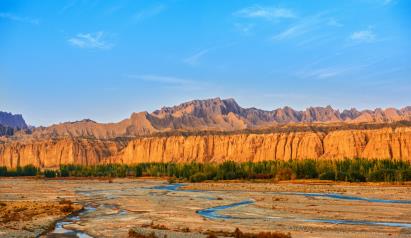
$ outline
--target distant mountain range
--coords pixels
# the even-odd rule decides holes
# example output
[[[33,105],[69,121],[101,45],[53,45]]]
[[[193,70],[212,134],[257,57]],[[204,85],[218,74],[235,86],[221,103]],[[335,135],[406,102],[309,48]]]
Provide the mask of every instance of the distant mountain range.
[[[263,110],[255,108],[241,108],[234,99],[225,99],[215,98],[204,100],[195,100],[183,103],[177,106],[169,107],[164,107],[151,113],[145,112],[133,113],[130,118],[121,121],[117,123],[98,123],[88,119],[80,121],[63,123],[45,127],[37,128],[33,130],[33,135],[37,137],[57,137],[62,136],[85,137],[93,137],[103,139],[119,137],[131,137],[135,136],[148,135],[153,133],[175,131],[207,131],[211,130],[222,131],[230,131],[248,129],[255,129],[264,128],[293,123],[359,123],[363,122],[374,123],[385,123],[405,120],[411,122],[411,107],[407,107],[400,109],[391,108],[359,111],[354,109],[340,111],[334,110],[331,106],[323,107],[310,107],[303,111],[295,110],[289,107],[280,108],[270,111]],[[21,117],[21,120],[16,120],[15,125],[26,126]]]
[[[28,128],[28,127],[25,121],[22,116],[23,115],[17,114],[15,115],[11,113],[5,112],[0,111],[0,125],[5,126],[3,127],[8,127],[16,129],[24,129]]]
[[[9,136],[13,135],[17,130],[24,129],[28,129],[28,127],[25,121],[22,116],[22,115],[17,114],[17,115],[10,114],[12,113],[2,112],[0,110],[0,136],[5,136],[3,135]]]
[[[174,162],[178,163],[197,162],[214,162],[219,163],[229,160],[240,162],[254,161],[301,159],[309,158],[318,159],[366,158],[373,159],[389,158],[411,161],[411,107],[400,109],[380,109],[359,111],[355,109],[345,110],[341,112],[330,107],[311,107],[301,112],[288,107],[267,111],[254,108],[242,108],[232,99],[223,100],[216,98],[205,100],[195,100],[172,107],[165,107],[150,113],[146,112],[134,113],[129,118],[116,123],[99,123],[89,120],[63,123],[46,127],[15,129],[26,126],[21,116],[1,113],[8,126],[0,125],[0,135],[9,135],[0,137],[0,165],[14,168],[30,164],[43,168],[57,168],[62,164],[73,164],[90,165],[114,163],[134,164],[144,162]],[[202,131],[213,131],[208,134]],[[117,137],[128,137],[126,140]]]

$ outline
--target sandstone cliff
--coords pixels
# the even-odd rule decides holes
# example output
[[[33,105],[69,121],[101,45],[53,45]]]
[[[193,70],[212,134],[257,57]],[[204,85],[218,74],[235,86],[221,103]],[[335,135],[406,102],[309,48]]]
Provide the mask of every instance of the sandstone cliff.
[[[388,158],[406,160],[411,160],[411,127],[399,127],[394,129],[388,128],[369,130],[339,130],[328,132],[301,132],[258,134],[219,135],[154,137],[141,138],[123,142],[111,140],[98,140],[71,138],[53,140],[49,139],[37,141],[14,141],[0,144],[0,166],[14,167],[32,164],[44,168],[50,168],[57,167],[61,164],[76,164],[89,165],[105,163],[120,163],[133,164],[143,162],[222,162],[228,160],[232,160],[240,162],[249,161],[278,160],[300,159],[307,158],[330,159],[352,158],[357,157],[383,159]]]
[[[52,140],[50,139],[37,141],[11,142],[0,144],[0,166],[12,167],[13,168],[30,164],[43,168],[54,168],[59,167],[60,164],[72,164],[91,165],[103,163],[107,161],[107,158],[119,152],[124,146],[121,142],[79,139],[67,139]]]

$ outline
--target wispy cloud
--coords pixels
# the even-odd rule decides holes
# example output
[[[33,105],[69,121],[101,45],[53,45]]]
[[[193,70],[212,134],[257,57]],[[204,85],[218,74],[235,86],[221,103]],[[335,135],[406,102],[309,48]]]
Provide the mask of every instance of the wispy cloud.
[[[266,19],[271,20],[269,19],[290,18],[295,18],[296,14],[291,9],[276,7],[267,7],[255,5],[256,6],[247,7],[240,10],[234,13],[235,16],[243,17],[248,18],[259,18]]]
[[[166,10],[166,5],[160,4],[138,11],[134,16],[133,15],[134,20],[138,21],[155,16]]]
[[[307,97],[306,95],[297,93],[263,93],[262,96],[268,98],[285,99],[293,98],[293,99],[297,98],[299,99],[303,99]]]
[[[236,23],[235,22],[234,27],[236,30],[245,34],[249,34],[254,27],[254,24],[246,24],[240,23]]]
[[[324,14],[319,14],[312,16],[303,18],[295,24],[290,26],[284,30],[273,36],[272,37],[271,39],[275,41],[283,40],[293,38],[300,36],[301,36],[318,28],[324,23],[324,20],[322,16]]]
[[[339,27],[343,27],[344,25],[340,22],[333,18],[330,18],[327,23],[328,26]]]
[[[326,33],[328,34],[315,34],[314,36],[310,37],[304,37],[300,42],[296,43],[296,46],[301,47],[305,47],[307,46],[311,47],[314,45],[321,45],[325,43],[323,42],[331,41],[329,40],[335,39],[335,35],[330,33]]]
[[[19,16],[11,13],[6,13],[0,12],[0,18],[9,20],[18,22],[31,24],[36,25],[37,25],[41,22],[37,19],[23,16]]]
[[[394,0],[382,0],[383,5],[388,5],[394,2]]]
[[[214,48],[208,48],[199,51],[192,55],[184,59],[183,62],[188,64],[191,65],[196,65],[198,64],[200,59],[211,51]]]
[[[350,68],[320,68],[322,69],[317,69],[304,72],[300,73],[300,77],[301,76],[304,78],[313,78],[322,79],[331,78],[342,74],[350,70]]]
[[[277,34],[272,37],[273,40],[281,40],[294,37],[297,36],[302,35],[309,31],[309,29],[307,25],[303,24],[298,24],[300,25],[296,25],[292,26]]]
[[[77,0],[71,0],[66,3],[68,4],[66,4],[60,9],[59,14],[63,14],[64,13],[75,6],[77,4]]]
[[[80,33],[73,37],[69,39],[68,40],[69,44],[76,47],[83,48],[106,49],[111,49],[113,46],[113,44],[107,42],[103,39],[106,37],[106,33],[102,32],[104,31],[98,31],[100,32],[90,33]]]
[[[194,81],[186,79],[175,77],[170,76],[150,75],[126,75],[127,78],[130,78],[137,79],[145,81],[163,83],[167,84],[180,85],[185,85],[194,83]]]
[[[358,31],[352,33],[349,38],[353,41],[358,42],[370,43],[375,41],[376,39],[376,34],[370,29],[366,30]]]
[[[150,74],[138,75],[128,74],[130,75],[125,75],[126,78],[139,80],[149,82],[155,83],[159,84],[168,88],[186,91],[202,90],[206,88],[208,83],[193,80],[189,79],[172,76],[158,75]]]
[[[297,76],[303,78],[324,79],[335,78],[341,76],[350,74],[363,70],[379,63],[382,60],[372,60],[366,63],[354,65],[344,65],[328,67],[318,67],[316,68],[310,67],[297,72]]]

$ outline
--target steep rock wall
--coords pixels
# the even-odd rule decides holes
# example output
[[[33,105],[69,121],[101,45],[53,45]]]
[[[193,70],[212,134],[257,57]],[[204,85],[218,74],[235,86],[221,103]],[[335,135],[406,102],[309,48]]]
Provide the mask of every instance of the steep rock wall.
[[[306,158],[333,159],[352,158],[359,157],[366,158],[411,160],[411,127],[401,127],[394,130],[390,128],[371,130],[346,130],[332,131],[327,134],[318,132],[300,132],[261,134],[186,136],[154,137],[135,139],[128,142],[121,142],[97,140],[75,139],[45,140],[30,142],[11,142],[0,144],[0,166],[14,167],[32,164],[44,168],[52,168],[57,167],[61,164],[78,164],[89,165],[105,163],[121,163],[132,164],[144,162],[176,162],[180,163],[193,161],[200,162],[220,162],[231,160],[239,162],[252,161],[302,159]]]
[[[57,168],[61,164],[73,164],[92,165],[106,162],[107,158],[119,152],[124,146],[119,143],[107,141],[76,139],[61,139],[59,140],[45,140],[30,142],[16,142],[0,144],[0,166],[5,166],[14,168],[19,165],[22,166],[30,164],[43,168]]]

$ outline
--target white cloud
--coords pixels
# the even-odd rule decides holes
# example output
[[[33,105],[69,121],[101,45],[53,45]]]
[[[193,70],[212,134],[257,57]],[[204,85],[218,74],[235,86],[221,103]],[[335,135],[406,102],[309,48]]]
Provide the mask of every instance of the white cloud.
[[[209,49],[204,49],[184,59],[183,62],[184,62],[190,65],[194,65],[198,64],[200,59],[207,54],[208,54],[211,49],[212,48],[207,48]]]
[[[294,93],[265,93],[261,96],[268,98],[285,99],[291,99],[289,98],[298,99],[307,99],[305,98],[310,97],[313,95],[308,96],[304,94]]]
[[[185,84],[189,84],[193,83],[193,81],[176,77],[169,76],[151,75],[127,75],[128,78],[132,78],[141,80],[146,81],[156,82],[168,84],[176,84],[180,85]]]
[[[127,78],[140,80],[150,82],[162,84],[165,86],[176,89],[183,90],[200,90],[207,86],[205,83],[192,80],[178,77],[171,76],[157,75],[147,74],[143,74],[145,75],[126,75],[125,77]]]
[[[63,6],[59,12],[59,14],[63,14],[64,13],[75,6],[76,5],[78,1],[76,0],[72,0],[68,1],[66,5]]]
[[[251,6],[251,7],[244,8],[234,13],[234,15],[247,18],[261,18],[266,19],[285,18],[294,18],[296,17],[295,13],[291,10],[286,8],[270,7],[255,6]]]
[[[104,40],[104,39],[106,35],[103,31],[98,31],[100,32],[92,33],[80,33],[76,35],[76,36],[69,39],[68,42],[72,45],[76,47],[83,48],[107,49],[111,49],[114,45],[105,41]]]
[[[18,22],[27,23],[35,25],[37,25],[41,22],[37,19],[36,19],[28,17],[24,17],[18,16],[14,14],[8,13],[0,13],[0,18],[6,19],[9,20]]]
[[[343,27],[344,25],[335,19],[333,18],[332,18],[328,20],[327,25],[335,27]]]
[[[292,37],[296,36],[301,35],[307,32],[309,30],[303,25],[294,25],[276,35],[275,35],[271,38],[274,40],[281,40]]]
[[[357,42],[364,42],[368,43],[373,42],[376,40],[376,36],[374,32],[371,30],[361,30],[363,31],[358,31],[354,32],[350,35],[350,39]]]
[[[133,18],[138,21],[143,19],[155,16],[159,14],[165,10],[166,8],[166,6],[162,4],[145,9],[144,9],[136,13]]]
[[[321,67],[313,68],[311,64],[311,66],[299,71],[298,70],[296,76],[303,78],[326,79],[330,78],[334,78],[360,72],[360,71],[368,68],[374,66],[380,62],[380,60],[372,60],[370,61],[362,64],[348,65],[343,65],[327,67]]]
[[[275,41],[288,39],[297,37],[303,35],[316,29],[321,25],[324,24],[324,20],[322,16],[322,14],[318,14],[310,17],[306,17],[302,19],[297,23],[288,27],[288,28],[273,36],[271,39]]]
[[[305,78],[312,78],[323,79],[335,77],[342,74],[343,73],[348,71],[350,69],[346,68],[321,68],[323,69],[308,70],[310,71],[300,72],[299,75],[300,77]]]
[[[250,33],[254,26],[253,24],[249,24],[235,23],[234,26],[236,30],[241,32],[245,34],[246,34]]]
[[[300,42],[296,43],[296,46],[302,47],[306,47],[307,46],[311,47],[314,45],[321,45],[330,40],[335,39],[335,35],[333,34],[328,33],[326,34],[315,34],[314,36],[310,37],[304,37]]]

